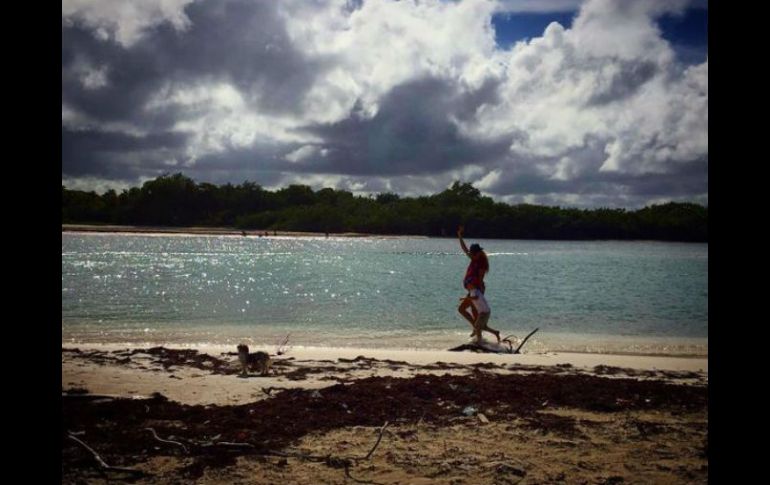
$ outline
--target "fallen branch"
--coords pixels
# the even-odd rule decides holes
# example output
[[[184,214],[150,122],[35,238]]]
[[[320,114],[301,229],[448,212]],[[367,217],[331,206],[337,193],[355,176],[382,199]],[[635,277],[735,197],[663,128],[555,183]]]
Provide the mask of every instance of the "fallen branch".
[[[68,434],[68,438],[74,441],[90,452],[103,471],[107,471],[127,473],[134,475],[138,475],[143,476],[148,474],[144,471],[130,468],[117,467],[108,465],[101,457],[100,455],[84,442],[71,434]]]
[[[159,437],[154,429],[149,427],[144,429],[150,432],[156,440],[165,443],[173,444],[179,446],[183,449],[185,453],[189,453],[187,447],[183,444],[179,442],[170,440],[163,439]]]
[[[210,444],[203,445],[204,447],[219,446],[231,448],[251,448],[252,450],[255,446],[249,443],[235,442],[230,442],[220,441],[218,442],[214,442]]]
[[[282,355],[286,353],[287,353],[290,348],[289,346],[287,349],[287,345],[291,334],[289,333],[280,344],[277,345],[276,350],[276,355]]]
[[[452,348],[450,348],[449,351],[454,351],[456,352],[468,350],[473,352],[484,353],[493,353],[497,354],[506,353],[511,353],[500,350],[494,350],[483,346],[477,343],[468,343]]]
[[[521,352],[519,352],[521,348],[531,336],[539,330],[539,328],[535,328],[534,330],[527,335],[518,347],[513,353],[515,354],[519,354]]]
[[[390,422],[386,421],[379,431],[379,435],[377,440],[375,444],[369,452],[363,459],[364,460],[368,460],[371,456],[379,444],[382,438],[383,434],[389,423]]]

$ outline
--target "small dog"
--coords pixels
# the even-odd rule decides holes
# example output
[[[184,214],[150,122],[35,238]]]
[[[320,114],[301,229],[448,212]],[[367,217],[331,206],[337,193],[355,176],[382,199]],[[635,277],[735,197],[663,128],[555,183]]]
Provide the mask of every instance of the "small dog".
[[[241,376],[244,376],[248,375],[248,370],[256,370],[263,376],[269,375],[268,374],[272,363],[270,357],[266,352],[260,351],[253,353],[249,353],[249,349],[247,345],[243,344],[237,345],[238,357],[242,369]]]

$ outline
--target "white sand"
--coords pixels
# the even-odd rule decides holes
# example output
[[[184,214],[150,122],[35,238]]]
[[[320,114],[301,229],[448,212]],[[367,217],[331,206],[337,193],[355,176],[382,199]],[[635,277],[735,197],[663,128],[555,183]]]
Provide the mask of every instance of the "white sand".
[[[235,375],[213,374],[207,371],[189,367],[173,367],[166,370],[152,363],[150,356],[133,355],[131,365],[101,364],[77,357],[68,352],[62,354],[62,389],[85,388],[91,393],[119,396],[147,396],[157,391],[173,400],[188,404],[241,404],[268,397],[266,387],[320,389],[337,383],[336,377],[355,379],[376,376],[410,377],[419,374],[467,374],[471,369],[424,368],[423,366],[439,362],[463,365],[482,363],[506,365],[540,366],[548,367],[560,364],[570,364],[574,367],[569,372],[589,372],[598,365],[644,370],[696,372],[707,381],[707,358],[693,358],[563,353],[504,355],[463,352],[374,349],[293,347],[287,354],[276,359],[291,358],[294,368],[307,367],[313,368],[332,367],[340,372],[311,373],[303,380],[288,380],[280,370],[266,377],[256,376],[241,378]],[[235,351],[234,346],[214,345],[182,346],[167,345],[167,348],[194,349],[202,353],[232,361],[236,367],[236,357],[221,354]],[[78,348],[82,351],[98,350],[104,352],[149,347],[145,345],[92,344],[80,345],[66,344],[62,348]],[[409,366],[392,366],[385,363],[361,367],[355,364],[341,363],[337,359],[353,359],[360,356],[376,359],[408,362]],[[516,371],[500,368],[494,372],[509,373]],[[250,349],[274,352],[274,348],[255,348]],[[629,377],[623,373],[616,377]]]

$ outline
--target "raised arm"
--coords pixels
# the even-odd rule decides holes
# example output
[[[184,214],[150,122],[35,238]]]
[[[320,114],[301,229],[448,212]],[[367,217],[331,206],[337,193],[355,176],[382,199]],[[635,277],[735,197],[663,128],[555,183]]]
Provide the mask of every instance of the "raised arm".
[[[457,236],[458,236],[461,247],[465,254],[471,259],[471,255],[462,237],[463,232],[464,228],[461,224],[459,227],[458,225]]]

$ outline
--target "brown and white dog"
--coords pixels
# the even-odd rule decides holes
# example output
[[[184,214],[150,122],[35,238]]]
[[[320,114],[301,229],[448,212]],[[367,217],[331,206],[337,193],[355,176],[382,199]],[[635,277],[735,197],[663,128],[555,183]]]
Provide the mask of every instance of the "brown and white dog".
[[[270,355],[265,352],[259,351],[253,353],[249,353],[248,345],[242,344],[237,345],[238,357],[242,370],[241,375],[243,376],[248,375],[248,370],[256,370],[263,376],[268,375],[272,361],[271,363]]]

